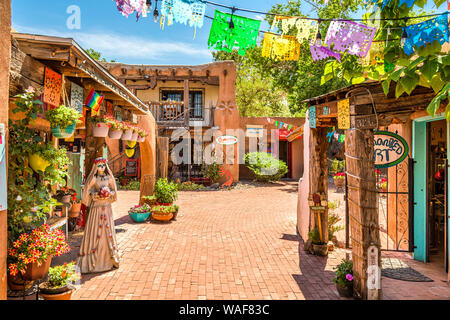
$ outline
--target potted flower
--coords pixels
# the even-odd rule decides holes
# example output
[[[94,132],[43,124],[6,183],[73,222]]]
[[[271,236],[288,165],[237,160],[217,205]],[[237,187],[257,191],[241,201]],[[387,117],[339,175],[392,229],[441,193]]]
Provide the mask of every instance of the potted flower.
[[[109,125],[107,119],[102,116],[94,116],[92,117],[91,118],[91,122],[94,124],[93,129],[93,136],[96,137],[104,138],[108,136],[110,123]]]
[[[146,221],[150,216],[151,212],[151,207],[147,204],[143,204],[145,205],[139,205],[135,206],[129,210],[129,215],[132,220],[137,223],[142,223]]]
[[[333,280],[336,285],[337,290],[340,296],[345,297],[353,297],[353,264],[351,261],[343,260],[341,264],[336,268],[336,274],[334,280]]]
[[[82,116],[82,114],[70,107],[62,105],[57,108],[47,111],[45,115],[46,119],[51,123],[51,127],[52,133],[56,138],[68,138],[72,137],[75,131],[77,122],[81,122],[79,120]]]
[[[321,240],[320,234],[317,228],[314,228],[308,235],[311,240],[313,248],[314,254],[320,256],[327,256],[328,252],[328,244]]]
[[[145,196],[142,198],[142,202],[149,205],[151,207],[156,205],[157,204],[157,200],[156,196]]]
[[[176,209],[174,206],[155,206],[151,209],[152,215],[152,217],[154,220],[167,222],[172,220],[174,216]]]
[[[107,120],[109,125],[110,125],[110,129],[109,134],[108,133],[110,139],[117,140],[121,139],[121,138],[123,134],[123,126],[121,122],[111,117],[107,117],[106,120]]]
[[[81,212],[81,208],[82,204],[80,200],[77,198],[77,194],[75,193],[72,197],[72,205],[70,209],[68,214],[69,218],[78,218]]]
[[[21,234],[19,238],[13,243],[11,248],[8,249],[8,258],[11,262],[8,267],[11,276],[15,276],[20,272],[22,279],[29,281],[42,280],[46,275],[50,266],[53,255],[60,256],[69,251],[69,246],[65,241],[65,234],[60,230],[51,231],[49,226],[45,224],[29,233]]]
[[[387,192],[387,186],[388,180],[384,178],[382,180],[381,178],[377,184],[377,186],[380,192],[385,193]]]
[[[177,218],[177,217],[179,210],[179,206],[177,205],[172,206],[174,207],[174,211],[172,220],[176,220]]]
[[[137,141],[139,134],[138,135],[139,129],[137,127],[133,126],[131,126],[132,131],[132,135],[130,139],[130,141]]]
[[[75,190],[67,187],[64,187],[57,191],[55,198],[56,199],[63,204],[65,204],[69,205],[72,203],[74,195],[76,197],[77,194]]]
[[[138,129],[138,135],[137,142],[141,143],[145,142],[146,138],[148,135],[146,131],[142,129]]]
[[[71,296],[75,289],[73,283],[80,279],[82,277],[76,271],[75,262],[71,262],[71,263],[58,266],[49,269],[48,280],[39,285],[39,295],[46,300],[71,300]]]
[[[344,187],[345,185],[345,173],[341,172],[333,175],[334,183],[337,189],[341,188],[340,189]]]
[[[163,205],[169,206],[173,204],[178,198],[178,188],[177,184],[172,182],[168,182],[167,178],[163,178],[158,180],[155,186],[155,195],[157,199],[157,204],[165,206]]]
[[[122,127],[123,134],[121,138],[123,141],[127,141],[131,140],[133,133],[132,127],[128,124],[124,123],[123,122]]]

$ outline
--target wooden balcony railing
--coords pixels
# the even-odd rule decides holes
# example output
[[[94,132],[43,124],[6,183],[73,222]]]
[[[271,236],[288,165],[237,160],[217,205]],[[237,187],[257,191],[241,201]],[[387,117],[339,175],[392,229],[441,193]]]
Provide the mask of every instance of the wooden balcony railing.
[[[164,102],[149,102],[149,108],[153,115],[157,123],[161,125],[178,126],[183,126],[189,123],[189,119],[186,119],[186,114],[183,102],[166,101]]]

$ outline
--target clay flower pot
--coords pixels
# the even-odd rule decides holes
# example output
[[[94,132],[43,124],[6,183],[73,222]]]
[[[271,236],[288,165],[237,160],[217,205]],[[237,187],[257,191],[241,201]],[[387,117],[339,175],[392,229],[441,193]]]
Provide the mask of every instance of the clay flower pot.
[[[29,156],[29,164],[32,169],[36,172],[45,172],[46,168],[50,165],[50,163],[44,159],[38,154],[33,154]]]
[[[127,141],[131,140],[133,133],[134,132],[130,129],[123,132],[123,134],[121,138],[122,140]]]
[[[46,287],[47,283],[45,282],[40,285],[39,286],[39,295],[45,300],[71,300],[72,295],[75,290],[73,287],[68,285],[63,287],[54,289]]]
[[[40,264],[37,262],[30,264],[26,265],[24,274],[22,274],[22,278],[25,280],[30,281],[35,281],[43,279],[47,274],[51,264],[52,258],[53,257],[48,257],[47,260],[41,262]]]
[[[21,278],[20,274],[19,274],[15,276],[11,276],[8,271],[7,282],[8,286],[11,291],[27,291],[30,289],[34,282],[32,281],[26,281]]]
[[[69,218],[78,218],[81,212],[81,203],[74,203],[70,209],[68,214]]]
[[[103,138],[108,136],[109,130],[109,126],[105,123],[98,123],[94,125],[93,130],[93,136],[95,137],[99,137]]]
[[[347,286],[343,287],[336,284],[336,288],[338,292],[341,297],[345,297],[349,298],[353,297],[353,286]]]
[[[344,188],[345,186],[345,179],[334,179],[334,183],[337,189],[338,188]]]
[[[315,255],[322,256],[327,256],[328,254],[328,245],[326,244],[313,244],[313,250]]]
[[[122,130],[110,130],[109,133],[109,138],[113,140],[120,140],[122,138],[123,132]]]
[[[137,141],[138,137],[139,136],[137,132],[136,133],[132,133],[132,135],[130,139],[130,141]]]
[[[171,221],[173,218],[173,213],[168,214],[156,212],[152,212],[152,216],[154,220],[165,222]]]

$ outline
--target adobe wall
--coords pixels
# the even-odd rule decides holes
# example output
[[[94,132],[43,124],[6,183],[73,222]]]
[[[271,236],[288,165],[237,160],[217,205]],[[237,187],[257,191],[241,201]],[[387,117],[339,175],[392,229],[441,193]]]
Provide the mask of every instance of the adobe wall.
[[[301,138],[292,142],[292,179],[298,180],[302,177],[304,168],[303,149],[303,138]],[[248,125],[261,125],[267,133],[267,144],[270,145],[274,138],[272,135],[272,130],[278,129],[272,124],[268,123],[267,117],[240,117],[240,128],[245,132]],[[271,119],[300,127],[304,125],[306,119],[302,118],[273,117],[272,117]],[[240,179],[255,179],[253,174],[244,164],[240,164]],[[246,143],[245,153],[249,153],[249,138],[246,138],[245,145]]]
[[[9,97],[9,74],[11,50],[11,0],[0,0],[0,85],[0,123],[7,125],[8,121]],[[7,296],[7,272],[6,268],[7,250],[7,212],[3,210],[0,214],[0,300],[6,300]]]
[[[297,229],[304,241],[307,241],[310,228],[310,208],[309,204],[310,184],[310,180],[309,176],[310,170],[310,146],[309,142],[310,140],[311,130],[308,123],[305,123],[304,130],[303,141],[306,141],[308,143],[304,143],[304,148],[303,152],[304,158],[304,171],[302,179],[300,181],[298,195],[299,193],[297,208]],[[309,121],[308,114],[306,120]]]

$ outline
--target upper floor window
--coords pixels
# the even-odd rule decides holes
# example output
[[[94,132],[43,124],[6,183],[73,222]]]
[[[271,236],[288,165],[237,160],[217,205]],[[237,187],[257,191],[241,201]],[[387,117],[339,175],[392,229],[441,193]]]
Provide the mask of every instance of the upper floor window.
[[[189,97],[190,105],[190,118],[194,120],[203,120],[204,104],[204,95],[203,91],[190,91]],[[162,101],[167,101],[169,100],[174,101],[180,101],[180,102],[184,101],[184,90],[162,90]]]

